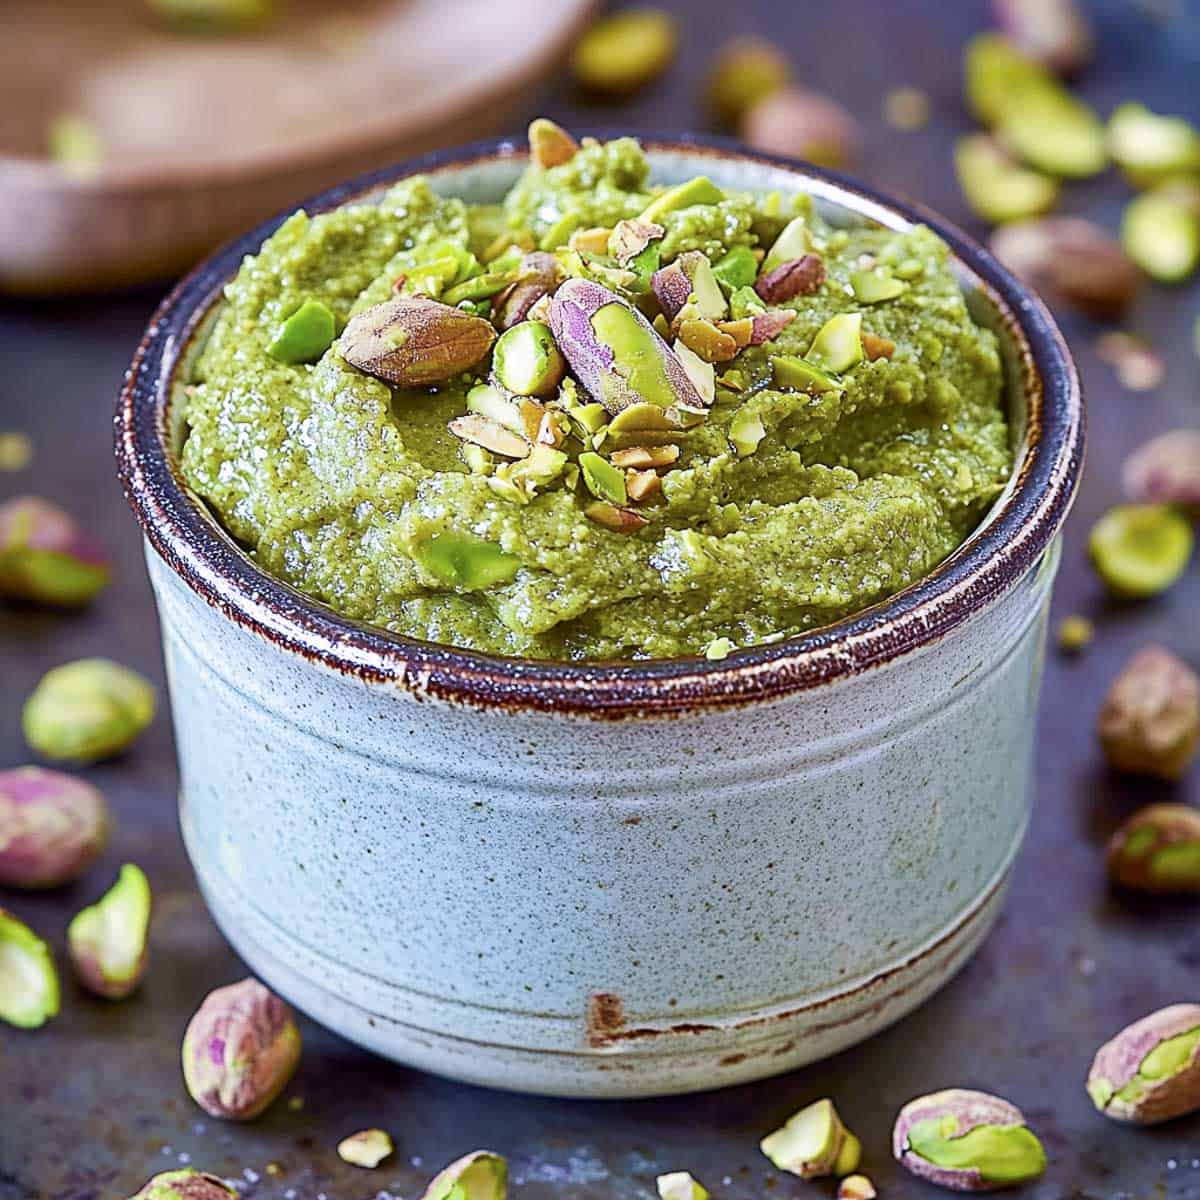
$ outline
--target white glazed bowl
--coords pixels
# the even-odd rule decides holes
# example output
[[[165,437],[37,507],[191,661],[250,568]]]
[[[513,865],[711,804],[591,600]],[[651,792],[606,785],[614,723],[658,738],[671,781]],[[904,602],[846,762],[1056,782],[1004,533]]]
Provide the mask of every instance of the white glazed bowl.
[[[177,467],[180,385],[226,281],[274,228],[274,222],[218,254],[181,283],[156,314],[131,369],[115,421],[122,480],[144,530],[162,625],[180,759],[182,830],[215,919],[254,971],[317,1020],[383,1055],[448,1076],[511,1089],[565,1095],[632,1096],[705,1089],[785,1071],[858,1041],[910,1011],[965,963],[995,920],[1028,817],[1030,760],[1047,610],[1061,527],[1079,475],[1083,434],[1079,384],[1066,347],[1045,308],[979,247],[937,219],[822,171],[709,142],[648,143],[654,178],[669,183],[703,172],[728,188],[808,189],[833,219],[931,224],[953,247],[975,317],[1001,334],[1018,455],[1014,477],[979,531],[923,582],[836,626],[725,659],[571,665],[493,658],[397,637],[348,621],[260,572],[183,485]],[[347,185],[304,205],[311,213],[371,194],[404,175],[425,171],[439,191],[494,200],[524,166],[523,151],[503,141],[411,163]]]

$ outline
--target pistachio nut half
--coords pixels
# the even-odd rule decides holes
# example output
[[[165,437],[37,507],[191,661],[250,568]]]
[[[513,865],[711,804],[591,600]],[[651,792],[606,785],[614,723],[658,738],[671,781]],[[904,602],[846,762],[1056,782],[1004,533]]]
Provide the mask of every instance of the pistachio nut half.
[[[253,978],[210,992],[188,1024],[182,1047],[183,1072],[188,1092],[199,1106],[213,1117],[243,1121],[257,1117],[274,1101],[294,1073],[301,1053],[301,1036],[286,1003]]]
[[[576,44],[571,61],[576,80],[586,91],[614,99],[630,96],[649,84],[667,68],[676,53],[678,32],[675,20],[671,15],[657,8],[633,8],[601,19],[591,26]]]
[[[656,1176],[656,1187],[661,1200],[708,1200],[709,1192],[687,1171],[677,1171]]]
[[[1040,1141],[1028,1127],[1020,1110],[1001,1098],[969,1089],[949,1089],[912,1100],[900,1110],[893,1131],[893,1155],[911,1174],[955,1191],[983,1191],[1016,1185],[1039,1177],[1046,1168],[1046,1156]]]
[[[0,1020],[21,1028],[30,1029],[37,1028],[58,1014],[60,999],[59,979],[52,954],[47,944],[27,925],[12,914],[0,907]]]
[[[1156,595],[1170,587],[1183,575],[1194,549],[1194,536],[1190,522],[1170,506],[1159,504],[1130,504],[1111,507],[1093,526],[1088,541],[1090,557],[1097,572],[1110,591],[1117,595],[1132,598],[1144,598]]]
[[[831,1099],[824,1098],[809,1105],[794,1114],[783,1126],[760,1141],[760,1150],[777,1168],[806,1179],[833,1174],[850,1174],[856,1169],[861,1152],[861,1146],[857,1138],[846,1129]]]
[[[507,1191],[508,1167],[505,1158],[492,1152],[480,1150],[470,1153],[452,1162],[433,1178],[420,1200],[505,1200]]]
[[[100,545],[83,532],[73,518],[55,505],[36,497],[24,496],[0,503],[0,596],[54,606],[75,607],[87,604],[110,580],[110,567]]]
[[[1107,864],[1110,878],[1118,885],[1142,891],[1167,894],[1200,892],[1200,810],[1184,804],[1163,803],[1146,806],[1134,813],[1115,833],[1109,843]]]
[[[1060,186],[1054,178],[1019,164],[996,139],[984,132],[961,137],[955,144],[954,159],[956,174],[963,196],[973,211],[984,220],[993,224],[1024,220],[1037,216],[1052,207],[1058,196]]]
[[[190,1168],[182,1168],[161,1173],[149,1180],[130,1200],[234,1200],[240,1194],[216,1176]]]
[[[84,781],[62,773],[31,766],[0,771],[0,885],[21,888],[53,888],[78,878],[92,865],[105,846],[111,825],[110,812],[102,793]]]
[[[394,1145],[390,1134],[381,1129],[372,1128],[357,1132],[343,1139],[337,1146],[338,1156],[350,1164],[367,1169],[374,1169],[394,1152]]]
[[[152,902],[151,890],[145,874],[135,864],[124,864],[114,885],[100,900],[78,913],[71,922],[67,932],[69,952],[77,978],[88,991],[107,999],[119,999],[131,994],[143,977],[148,961],[148,939]]]
[[[1099,1111],[1114,1120],[1147,1125],[1169,1120],[1200,1109],[1200,1004],[1184,1003],[1165,1007],[1129,1025],[1097,1051],[1087,1079],[1087,1091]]]

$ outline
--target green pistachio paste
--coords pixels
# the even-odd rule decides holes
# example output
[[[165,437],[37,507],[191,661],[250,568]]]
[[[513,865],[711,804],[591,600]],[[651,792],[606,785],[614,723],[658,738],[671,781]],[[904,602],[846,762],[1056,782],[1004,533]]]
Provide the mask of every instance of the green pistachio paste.
[[[744,647],[809,630],[848,615],[919,580],[967,538],[1005,483],[1013,464],[995,336],[972,323],[942,241],[925,227],[900,234],[872,227],[831,229],[805,197],[728,192],[705,180],[669,190],[653,183],[639,143],[626,137],[603,144],[586,140],[567,162],[529,168],[500,205],[476,206],[440,196],[419,176],[393,187],[378,203],[292,217],[241,267],[192,371],[182,463],[186,479],[264,569],[348,616],[412,637],[498,654],[565,659],[661,657],[704,653],[712,645]],[[561,381],[542,327],[522,331],[555,368],[515,393],[494,366],[486,324],[515,311],[533,277],[580,278],[608,290],[616,303],[589,313],[595,344],[618,343],[618,362],[595,393],[567,344]],[[690,251],[707,257],[728,309],[722,318],[684,293],[675,312],[640,270],[604,253],[604,231],[629,221],[663,270]],[[456,307],[461,319],[442,383],[412,389],[394,381],[428,358],[438,329],[406,326],[424,297]],[[390,301],[379,319],[353,355],[344,342],[350,318]],[[468,404],[468,392],[490,381],[489,405]],[[481,357],[465,371],[452,365],[467,344]],[[629,418],[608,426],[618,408],[641,399]],[[551,327],[547,299],[531,318]],[[816,256],[790,274],[778,265]]]

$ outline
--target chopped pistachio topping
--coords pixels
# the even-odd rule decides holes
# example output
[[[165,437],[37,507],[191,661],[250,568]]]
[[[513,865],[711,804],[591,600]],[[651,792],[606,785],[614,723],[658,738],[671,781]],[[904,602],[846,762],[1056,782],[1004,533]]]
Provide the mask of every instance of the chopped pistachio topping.
[[[808,360],[824,370],[837,374],[845,372],[862,360],[864,355],[861,334],[863,316],[859,313],[837,314],[824,324],[815,337],[806,355]]]
[[[321,357],[333,342],[336,335],[336,324],[333,312],[322,301],[308,299],[283,322],[267,350],[271,356],[284,363],[295,364],[314,362]]]
[[[383,1129],[373,1128],[355,1133],[342,1140],[337,1147],[338,1154],[345,1161],[353,1165],[367,1169],[374,1169],[394,1152],[392,1137]]]
[[[468,591],[479,590],[510,581],[516,573],[520,561],[497,545],[467,535],[444,531],[417,543],[413,549],[414,558],[443,584]]]

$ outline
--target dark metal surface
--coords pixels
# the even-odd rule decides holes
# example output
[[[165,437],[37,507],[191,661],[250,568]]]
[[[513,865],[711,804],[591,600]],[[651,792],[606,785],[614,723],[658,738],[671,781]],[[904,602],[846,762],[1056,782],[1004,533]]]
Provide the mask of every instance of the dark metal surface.
[[[1200,800],[1200,771],[1173,790],[1107,773],[1091,733],[1102,692],[1125,658],[1148,640],[1160,640],[1200,665],[1200,566],[1165,598],[1133,606],[1108,602],[1086,564],[1083,545],[1089,523],[1118,497],[1117,467],[1129,448],[1155,432],[1200,420],[1191,330],[1200,295],[1193,289],[1148,288],[1126,325],[1149,336],[1167,359],[1167,382],[1152,394],[1125,392],[1093,351],[1096,326],[1065,318],[1090,398],[1090,464],[1067,537],[1055,611],[1084,611],[1098,620],[1099,640],[1077,661],[1050,655],[1043,694],[1035,819],[1000,926],[970,967],[922,1010],[867,1044],[817,1066],[765,1083],[677,1100],[578,1103],[521,1098],[455,1085],[378,1061],[306,1022],[304,1063],[289,1094],[304,1096],[300,1110],[281,1103],[254,1126],[230,1126],[204,1118],[183,1093],[176,1060],[183,1025],[205,992],[242,974],[198,899],[176,830],[173,750],[165,714],[127,758],[86,772],[108,794],[121,824],[102,865],[77,886],[52,896],[0,894],[0,901],[46,933],[61,956],[66,920],[102,889],[123,859],[143,863],[159,893],[151,973],[137,997],[116,1005],[90,1000],[65,980],[63,1014],[35,1034],[0,1027],[0,1199],[125,1197],[153,1172],[187,1161],[240,1180],[243,1193],[266,1200],[367,1200],[381,1192],[411,1198],[445,1160],[482,1145],[508,1154],[520,1197],[649,1197],[659,1169],[691,1169],[721,1198],[831,1196],[833,1187],[776,1176],[757,1152],[757,1139],[804,1101],[830,1093],[865,1143],[865,1167],[887,1200],[939,1194],[897,1173],[886,1148],[894,1111],[912,1095],[955,1084],[981,1086],[1019,1103],[1046,1141],[1052,1165],[1044,1181],[1022,1193],[1040,1200],[1167,1200],[1200,1196],[1200,1118],[1142,1132],[1116,1126],[1095,1115],[1081,1085],[1093,1050],[1119,1026],[1160,1004],[1198,997],[1200,932],[1194,905],[1113,898],[1104,885],[1101,845],[1117,821],[1141,802],[1164,798]],[[0,304],[0,429],[28,430],[38,445],[33,469],[0,478],[0,495],[36,490],[84,515],[117,555],[118,582],[84,615],[66,617],[0,610],[0,766],[27,761],[17,726],[22,699],[47,667],[81,654],[108,653],[162,681],[157,634],[134,525],[114,480],[109,444],[112,397],[156,295],[51,305]],[[529,106],[582,125],[616,121],[659,132],[697,125],[694,83],[713,45],[737,27],[770,32],[791,49],[806,81],[847,101],[869,129],[862,174],[876,184],[928,203],[977,232],[952,183],[948,140],[969,126],[958,99],[959,50],[964,37],[983,22],[983,3],[938,0],[845,0],[833,5],[674,1],[689,23],[685,56],[668,80],[626,109],[598,114],[555,94]],[[1200,119],[1195,72],[1130,3],[1097,3],[1102,54],[1081,88],[1104,112],[1128,96]],[[369,1174],[340,1163],[333,1148],[340,1136],[371,1123],[391,1129],[399,1149],[392,1162]],[[919,134],[893,133],[878,118],[887,88],[914,82],[935,98],[935,121]],[[1126,189],[1113,174],[1069,189],[1063,207],[1114,223]]]

